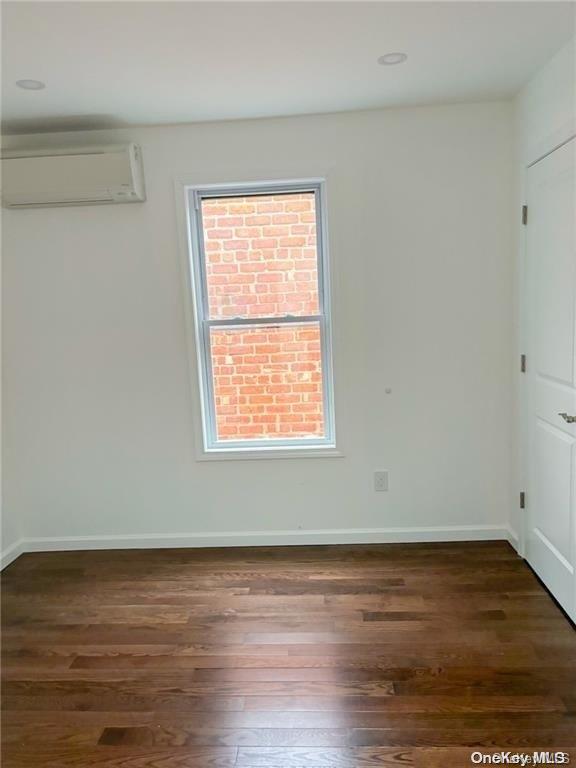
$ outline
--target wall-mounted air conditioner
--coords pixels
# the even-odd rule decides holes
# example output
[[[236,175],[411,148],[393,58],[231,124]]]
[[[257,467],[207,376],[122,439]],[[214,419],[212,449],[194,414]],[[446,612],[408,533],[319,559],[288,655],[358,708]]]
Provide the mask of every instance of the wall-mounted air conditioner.
[[[140,148],[134,143],[100,147],[35,150],[13,150],[2,153],[2,205],[9,208],[22,208],[140,202],[145,200],[144,178]]]

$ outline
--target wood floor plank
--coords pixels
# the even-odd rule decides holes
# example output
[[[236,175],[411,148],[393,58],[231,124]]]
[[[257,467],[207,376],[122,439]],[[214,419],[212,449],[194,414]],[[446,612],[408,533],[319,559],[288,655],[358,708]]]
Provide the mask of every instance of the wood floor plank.
[[[358,768],[400,766],[413,765],[413,759],[409,751],[395,748],[363,747],[339,749],[329,748],[311,748],[307,747],[289,748],[258,747],[244,748],[240,747],[236,764],[237,768]]]
[[[64,712],[79,710],[132,712],[143,711],[197,711],[220,712],[235,711],[243,709],[243,701],[241,697],[213,697],[189,696],[176,692],[172,694],[162,694],[154,693],[138,695],[118,694],[111,695],[95,694],[43,695],[2,695],[2,706],[7,709],[22,710],[50,710]]]
[[[163,669],[167,668],[180,669],[290,668],[359,669],[386,669],[401,667],[427,668],[433,666],[451,667],[490,666],[495,663],[511,668],[524,668],[539,661],[531,650],[519,653],[513,650],[495,655],[488,653],[471,653],[441,650],[435,653],[429,651],[425,654],[421,649],[410,652],[405,650],[396,653],[364,654],[357,650],[353,656],[333,653],[324,655],[299,656],[273,655],[260,656],[256,654],[235,656],[210,655],[196,656],[162,656],[156,655],[146,658],[120,654],[113,656],[108,653],[78,656],[73,663],[74,669],[115,670],[131,668]],[[549,663],[555,666],[554,659],[550,658]],[[547,662],[540,660],[542,667]]]
[[[4,753],[3,768],[80,768],[91,766],[98,768],[236,768],[238,748],[216,747],[161,748],[157,749],[130,747],[126,748],[99,746],[88,748],[46,746],[34,749],[27,748],[11,750]]]
[[[76,678],[51,675],[49,679],[38,680],[36,674],[33,679],[6,680],[3,686],[3,696],[70,696],[82,693],[93,696],[128,695],[151,695],[161,697],[169,695],[194,696],[207,699],[213,697],[257,696],[324,697],[336,698],[346,696],[380,697],[394,695],[394,687],[392,682],[385,680],[355,681],[344,682],[332,681],[262,681],[198,682],[193,672],[190,678],[173,675],[156,677],[149,675],[128,678],[115,672],[104,681],[82,674]]]
[[[333,710],[340,711],[372,711],[416,713],[420,712],[439,713],[463,713],[486,712],[496,713],[519,712],[566,712],[566,706],[560,697],[549,696],[470,696],[465,694],[458,696],[424,695],[373,697],[356,696],[326,697],[300,696],[296,697],[268,696],[255,696],[245,699],[244,708],[252,710],[273,710],[288,711],[293,709],[303,711]]]

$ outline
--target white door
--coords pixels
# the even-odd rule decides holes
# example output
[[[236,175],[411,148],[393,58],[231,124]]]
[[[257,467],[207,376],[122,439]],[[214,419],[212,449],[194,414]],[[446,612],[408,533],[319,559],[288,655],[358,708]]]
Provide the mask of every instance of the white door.
[[[527,190],[528,215],[527,232],[527,313],[528,459],[526,553],[529,563],[572,619],[576,620],[576,286],[576,198],[575,191],[576,139],[573,139],[536,163],[528,169]]]

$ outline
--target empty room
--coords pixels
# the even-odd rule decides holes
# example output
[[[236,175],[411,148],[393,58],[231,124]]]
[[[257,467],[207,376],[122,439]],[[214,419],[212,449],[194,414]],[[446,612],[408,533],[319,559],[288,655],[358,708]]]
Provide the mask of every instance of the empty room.
[[[459,768],[476,765],[576,765],[576,2],[307,1],[9,0],[2,3],[1,182],[2,306],[1,751],[4,768]]]

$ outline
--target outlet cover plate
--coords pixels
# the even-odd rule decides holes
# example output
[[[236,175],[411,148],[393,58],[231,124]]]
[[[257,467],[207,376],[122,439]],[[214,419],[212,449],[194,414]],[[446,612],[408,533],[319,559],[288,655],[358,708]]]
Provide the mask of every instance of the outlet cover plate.
[[[383,470],[374,472],[374,490],[377,492],[384,492],[388,491],[389,487],[389,474],[387,470]]]

